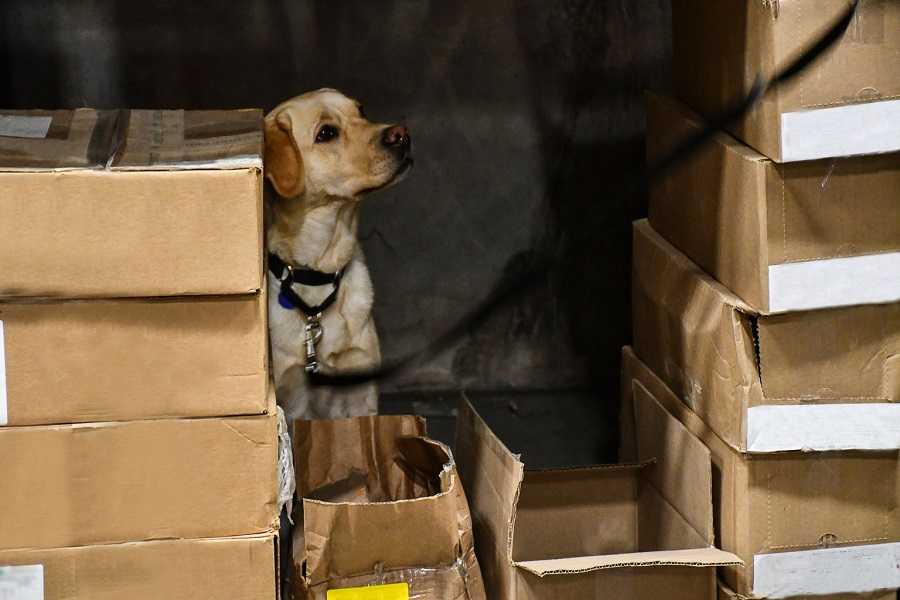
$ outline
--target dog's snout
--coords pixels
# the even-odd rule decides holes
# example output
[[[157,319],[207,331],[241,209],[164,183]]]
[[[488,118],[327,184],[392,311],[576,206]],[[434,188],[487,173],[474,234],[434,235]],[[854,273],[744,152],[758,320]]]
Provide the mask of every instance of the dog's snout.
[[[411,145],[411,140],[408,128],[402,125],[394,125],[385,129],[382,135],[382,143],[385,147],[396,150],[405,151],[409,149]]]

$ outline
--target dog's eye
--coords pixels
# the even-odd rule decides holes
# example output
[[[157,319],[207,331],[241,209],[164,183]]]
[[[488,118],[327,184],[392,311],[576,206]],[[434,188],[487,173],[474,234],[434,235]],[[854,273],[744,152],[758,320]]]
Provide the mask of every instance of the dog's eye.
[[[316,135],[315,143],[321,143],[328,142],[338,137],[339,131],[335,126],[329,125],[322,125]]]

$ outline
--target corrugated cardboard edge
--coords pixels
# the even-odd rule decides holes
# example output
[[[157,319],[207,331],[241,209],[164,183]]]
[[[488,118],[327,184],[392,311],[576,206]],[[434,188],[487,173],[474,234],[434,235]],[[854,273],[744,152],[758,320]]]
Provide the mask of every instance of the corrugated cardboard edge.
[[[669,566],[697,567],[740,566],[744,563],[734,555],[717,549],[713,547],[692,549],[664,551],[641,552],[549,560],[517,561],[514,565],[540,577],[552,575],[586,573],[600,570],[618,568]]]

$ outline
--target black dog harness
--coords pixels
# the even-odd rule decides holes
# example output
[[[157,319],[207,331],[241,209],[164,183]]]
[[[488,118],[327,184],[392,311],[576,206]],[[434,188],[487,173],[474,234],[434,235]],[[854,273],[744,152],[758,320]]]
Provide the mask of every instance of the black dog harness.
[[[334,273],[326,273],[315,270],[295,267],[285,262],[275,254],[268,253],[268,268],[280,283],[279,303],[283,308],[300,310],[306,317],[305,333],[306,359],[305,371],[315,375],[319,370],[316,348],[324,332],[321,322],[322,313],[334,303],[338,294],[343,273],[343,269]],[[294,284],[313,286],[333,285],[334,290],[318,305],[310,305],[301,298],[293,288]]]

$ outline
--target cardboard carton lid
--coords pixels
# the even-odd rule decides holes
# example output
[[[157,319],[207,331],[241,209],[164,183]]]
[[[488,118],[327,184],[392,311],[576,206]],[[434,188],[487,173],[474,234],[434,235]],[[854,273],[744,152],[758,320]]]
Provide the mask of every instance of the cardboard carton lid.
[[[681,550],[638,552],[596,556],[587,556],[571,558],[547,560],[519,561],[515,562],[515,566],[541,577],[550,575],[582,573],[611,568],[668,566],[707,567],[716,566],[742,566],[743,562],[733,554],[712,547]]]
[[[150,170],[235,169],[262,168],[262,111],[258,109],[200,111],[168,110],[97,110],[84,108],[72,110],[0,111],[0,171],[54,171],[79,169]]]

